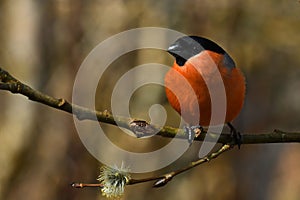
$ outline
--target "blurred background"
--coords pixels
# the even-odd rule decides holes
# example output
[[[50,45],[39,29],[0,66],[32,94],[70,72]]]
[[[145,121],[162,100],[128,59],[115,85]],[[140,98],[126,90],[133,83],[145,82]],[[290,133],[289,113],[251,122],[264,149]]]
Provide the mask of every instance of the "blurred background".
[[[280,129],[289,131],[300,130],[300,36],[300,3],[296,0],[281,1],[269,0],[262,1],[254,0],[220,0],[216,1],[202,0],[168,0],[162,1],[140,0],[90,0],[86,1],[80,0],[42,1],[0,0],[0,66],[25,83],[52,96],[71,100],[73,83],[78,69],[86,56],[98,43],[115,34],[133,28],[149,26],[169,28],[191,35],[202,35],[215,41],[227,50],[247,77],[247,96],[243,110],[234,123],[240,132],[259,133]],[[10,200],[17,199],[43,200],[64,199],[102,199],[100,190],[96,188],[74,189],[69,184],[74,181],[95,182],[101,165],[85,148],[78,137],[71,115],[28,100],[22,96],[0,90],[0,169],[0,199]],[[234,149],[215,160],[187,172],[177,177],[164,187],[153,190],[151,182],[127,187],[123,199],[215,199],[239,199],[248,200],[252,199],[293,200],[300,199],[300,144],[267,144],[263,145],[243,145],[241,150]],[[122,74],[137,65],[152,62],[172,65],[173,59],[163,51],[155,50],[140,50],[123,55],[112,64],[98,85],[97,110],[110,110],[110,96],[115,83]],[[163,105],[168,113],[167,125],[178,125],[179,117],[168,104],[162,86],[146,86],[139,89],[132,98],[130,108],[132,116],[147,119],[149,106],[157,103]],[[107,125],[102,125],[112,140],[125,148],[133,146],[137,149],[157,149],[169,141],[158,137],[145,140],[138,140],[123,134],[120,129]],[[178,161],[162,170],[146,174],[137,174],[133,177],[144,177],[175,170],[196,159],[200,144],[194,144]]]

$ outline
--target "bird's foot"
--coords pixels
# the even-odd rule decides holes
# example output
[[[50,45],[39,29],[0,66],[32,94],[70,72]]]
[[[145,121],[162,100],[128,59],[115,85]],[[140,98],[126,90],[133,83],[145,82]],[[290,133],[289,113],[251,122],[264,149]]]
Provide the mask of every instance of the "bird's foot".
[[[189,145],[191,145],[195,138],[199,137],[199,136],[204,130],[202,126],[198,125],[194,126],[184,126],[185,132],[187,136],[187,138]]]
[[[227,123],[228,127],[229,126],[231,134],[231,138],[232,137],[235,144],[237,144],[239,149],[240,149],[240,147],[242,143],[242,136],[240,132],[236,130],[232,124],[231,123]]]

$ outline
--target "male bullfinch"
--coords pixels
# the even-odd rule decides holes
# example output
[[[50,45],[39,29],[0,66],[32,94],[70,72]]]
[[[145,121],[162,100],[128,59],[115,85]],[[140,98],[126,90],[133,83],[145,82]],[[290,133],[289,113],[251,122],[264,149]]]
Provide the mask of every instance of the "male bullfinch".
[[[230,122],[235,119],[241,110],[244,102],[245,94],[245,79],[241,71],[236,67],[235,63],[228,53],[213,41],[202,37],[194,36],[185,36],[176,40],[167,50],[171,55],[175,57],[175,61],[172,68],[168,71],[165,77],[165,81],[166,95],[170,104],[183,118],[189,125],[189,127],[200,126],[198,127],[213,125],[228,124],[232,135],[240,147],[241,141],[241,135],[235,129]],[[211,102],[217,100],[218,95],[226,108],[220,113],[220,117],[213,115],[217,118],[212,119],[212,105],[216,105]],[[214,92],[214,99],[210,96]],[[189,143],[191,138],[189,134]],[[199,116],[195,116],[196,112]]]

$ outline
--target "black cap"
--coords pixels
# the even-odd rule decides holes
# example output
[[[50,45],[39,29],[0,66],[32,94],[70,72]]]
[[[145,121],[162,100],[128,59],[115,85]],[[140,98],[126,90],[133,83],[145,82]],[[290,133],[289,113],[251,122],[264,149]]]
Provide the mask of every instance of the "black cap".
[[[188,59],[200,53],[201,51],[208,50],[221,54],[226,54],[225,50],[223,49],[218,45],[214,42],[208,39],[202,37],[196,36],[185,36],[176,40],[167,50],[168,52],[176,58],[176,61],[179,66],[183,66]]]

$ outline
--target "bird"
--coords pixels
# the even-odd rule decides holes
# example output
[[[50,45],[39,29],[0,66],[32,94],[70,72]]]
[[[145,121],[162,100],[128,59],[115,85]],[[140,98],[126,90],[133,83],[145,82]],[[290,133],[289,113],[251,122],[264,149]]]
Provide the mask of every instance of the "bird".
[[[236,65],[234,61],[228,53],[221,47],[210,39],[198,36],[184,36],[179,38],[172,44],[168,47],[167,52],[175,58],[174,64],[166,74],[164,79],[166,96],[170,104],[182,117],[188,125],[186,129],[188,133],[188,140],[190,144],[195,136],[193,128],[198,127],[203,131],[203,127],[226,124],[229,126],[231,134],[240,148],[241,142],[241,134],[233,127],[232,122],[238,115],[242,109],[244,103],[246,88],[246,82],[245,77],[240,69]],[[226,109],[221,109],[217,108],[217,112],[212,119],[212,105],[216,106],[223,105]]]

